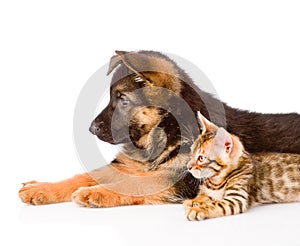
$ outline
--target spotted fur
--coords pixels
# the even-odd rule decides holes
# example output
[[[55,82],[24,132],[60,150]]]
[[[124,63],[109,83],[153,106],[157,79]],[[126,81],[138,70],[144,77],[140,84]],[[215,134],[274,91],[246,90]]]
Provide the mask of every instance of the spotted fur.
[[[192,220],[202,220],[217,217],[242,213],[248,209],[259,204],[270,203],[300,202],[300,155],[296,154],[272,153],[249,154],[245,149],[238,137],[228,133],[223,128],[213,127],[212,123],[207,121],[202,115],[199,115],[202,126],[205,130],[198,138],[193,145],[192,150],[192,159],[188,166],[190,171],[195,177],[203,180],[200,186],[200,191],[197,197],[184,203],[186,210],[187,219]],[[205,125],[209,125],[211,132],[207,132]]]

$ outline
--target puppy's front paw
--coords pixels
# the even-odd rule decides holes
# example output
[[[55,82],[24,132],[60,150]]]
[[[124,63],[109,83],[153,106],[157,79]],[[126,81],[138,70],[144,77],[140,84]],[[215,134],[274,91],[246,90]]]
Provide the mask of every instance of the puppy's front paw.
[[[91,207],[90,204],[90,199],[92,192],[90,188],[88,187],[84,187],[80,188],[72,193],[72,201],[76,203],[81,206],[86,207]]]
[[[95,208],[111,207],[123,205],[120,195],[109,190],[104,188],[104,187],[98,185],[96,186],[88,187],[84,187],[80,188],[72,194],[72,199],[73,201],[81,206]]]
[[[81,206],[86,207],[97,208],[104,207],[108,207],[109,205],[105,201],[110,198],[107,196],[109,196],[108,192],[104,189],[98,186],[95,186],[91,187],[84,187],[80,188],[73,193],[72,196],[72,201],[76,203]]]
[[[50,192],[51,188],[49,187],[52,186],[48,183],[43,183],[34,181],[30,181],[30,182],[23,183],[23,187],[19,190],[19,196],[23,202],[29,204],[34,205],[38,205],[47,204],[53,202],[51,198]]]

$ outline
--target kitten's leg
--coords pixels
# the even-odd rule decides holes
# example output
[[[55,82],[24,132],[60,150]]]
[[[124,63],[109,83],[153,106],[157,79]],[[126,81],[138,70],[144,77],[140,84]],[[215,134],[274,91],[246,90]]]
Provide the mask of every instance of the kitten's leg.
[[[225,197],[221,200],[208,200],[206,196],[202,197],[201,195],[192,200],[185,202],[189,206],[186,206],[186,216],[188,220],[201,220],[218,217],[237,214],[242,213],[246,211],[248,207],[248,193],[244,190],[229,190],[225,192]],[[205,200],[205,202],[202,201]]]
[[[206,195],[202,194],[203,195],[199,195],[194,199],[190,199],[185,201],[183,205],[184,205],[185,209],[191,208],[194,207],[199,207],[202,203],[206,203],[212,201],[213,201],[212,198]]]
[[[214,218],[223,216],[232,215],[240,213],[243,213],[246,209],[246,205],[244,204],[236,204],[240,202],[237,202],[226,200],[223,200],[219,201],[211,201],[207,203],[202,203],[200,206],[196,207],[188,208],[186,212],[186,216],[188,220],[202,220],[210,218]]]

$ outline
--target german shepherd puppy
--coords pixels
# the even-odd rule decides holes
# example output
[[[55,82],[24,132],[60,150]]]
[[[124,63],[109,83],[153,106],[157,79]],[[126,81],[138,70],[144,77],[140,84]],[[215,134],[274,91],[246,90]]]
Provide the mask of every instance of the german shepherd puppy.
[[[143,204],[181,203],[186,199],[194,198],[198,192],[199,182],[185,169],[190,159],[190,147],[200,131],[196,122],[196,112],[200,110],[203,115],[217,125],[224,127],[241,139],[247,151],[252,152],[277,152],[300,153],[300,115],[295,113],[287,114],[263,114],[244,111],[232,108],[197,87],[192,80],[176,63],[166,56],[160,53],[151,51],[127,52],[116,51],[116,55],[112,57],[108,73],[115,71],[111,83],[109,104],[96,118],[91,124],[90,132],[102,140],[112,144],[124,144],[123,149],[109,165],[84,174],[80,174],[57,183],[48,183],[32,181],[25,183],[19,192],[20,197],[24,203],[36,205],[70,201],[72,200],[82,206],[91,207],[108,207],[126,205]],[[184,103],[189,106],[184,108]]]

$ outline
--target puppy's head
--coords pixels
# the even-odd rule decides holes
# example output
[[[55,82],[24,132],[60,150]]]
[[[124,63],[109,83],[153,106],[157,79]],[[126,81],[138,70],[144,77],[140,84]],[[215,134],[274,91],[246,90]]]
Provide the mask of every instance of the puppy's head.
[[[181,71],[174,62],[164,55],[157,52],[148,51],[130,52],[116,51],[117,54],[111,58],[108,74],[115,70],[111,83],[110,92],[110,100],[107,106],[95,119],[91,124],[90,131],[102,140],[112,144],[116,144],[132,142],[138,145],[140,145],[145,136],[151,132],[151,130],[159,126],[163,119],[168,116],[168,111],[172,108],[176,110],[181,109],[175,96],[181,93],[181,83],[180,76]],[[171,124],[176,125],[176,121]]]

